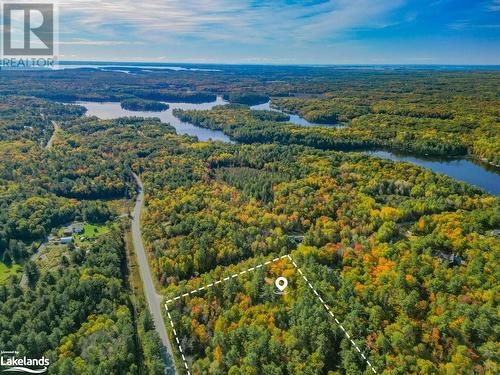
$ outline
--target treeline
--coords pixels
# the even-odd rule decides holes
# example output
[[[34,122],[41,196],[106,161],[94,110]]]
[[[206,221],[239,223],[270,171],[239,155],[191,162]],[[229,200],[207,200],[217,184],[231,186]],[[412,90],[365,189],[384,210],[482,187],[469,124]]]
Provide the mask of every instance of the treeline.
[[[77,202],[53,195],[40,190],[30,190],[19,186],[11,185],[12,199],[0,199],[0,245],[0,261],[10,266],[13,262],[21,263],[29,257],[34,251],[33,245],[45,240],[54,228],[64,225],[76,220],[94,223],[104,223],[112,217],[112,213],[105,203],[93,201],[85,201]]]
[[[452,139],[447,133],[426,132],[425,127],[416,127],[412,121],[406,125],[404,121],[399,122],[391,120],[390,124],[386,119],[378,118],[376,122],[361,116],[358,121],[349,126],[341,128],[333,128],[313,127],[307,128],[295,125],[279,123],[274,121],[261,121],[248,115],[248,111],[241,109],[218,107],[210,111],[192,111],[174,110],[174,114],[183,121],[188,121],[198,126],[212,129],[221,130],[235,140],[242,143],[278,143],[286,145],[297,144],[327,150],[339,150],[346,151],[384,148],[421,154],[447,156],[459,156],[467,154],[468,149],[466,144],[457,137]]]
[[[56,146],[48,150],[19,144],[10,147],[0,144],[0,158],[2,162],[0,169],[0,177],[7,180],[32,184],[54,194],[68,198],[85,199],[97,199],[126,197],[133,187],[132,179],[129,166],[124,162],[113,160],[104,151],[91,153],[76,140],[63,141],[62,136],[57,141]],[[24,154],[11,157],[10,152],[21,152],[22,149],[26,150]]]
[[[158,101],[177,102],[200,103],[208,102],[212,102],[216,100],[216,95],[210,93],[196,92],[185,92],[159,89],[159,90],[140,89],[136,90],[130,91],[130,94],[142,99],[153,100]]]
[[[328,94],[328,97],[323,99],[293,98],[277,98],[272,100],[272,105],[288,112],[299,114],[310,122],[319,123],[336,123],[337,121],[348,122],[357,117],[370,114],[384,114],[415,118],[453,119],[454,116],[448,102],[443,100],[441,106],[436,105],[435,101],[430,103],[426,102],[426,98],[418,97],[423,101],[417,104],[411,101],[405,96],[399,97],[393,94],[395,98],[391,100],[382,100],[377,96],[371,97],[368,95],[363,98],[349,97],[341,97],[338,93]]]
[[[258,120],[264,121],[285,122],[286,122],[290,120],[290,116],[284,113],[279,112],[275,111],[257,110],[252,110],[250,115]]]
[[[50,98],[73,98],[68,100],[82,100],[91,99],[101,101],[107,100],[118,101],[134,95],[133,90],[166,91],[188,93],[254,93],[263,96],[297,98],[304,100],[329,98],[331,102],[343,104],[361,104],[372,105],[376,101],[382,103],[386,111],[393,111],[402,108],[405,113],[428,113],[440,118],[446,118],[455,111],[455,107],[464,106],[463,111],[481,109],[476,100],[495,100],[499,78],[498,70],[460,70],[456,71],[428,69],[367,69],[341,67],[247,66],[212,66],[212,71],[186,71],[156,70],[152,72],[147,69],[140,70],[137,74],[125,76],[121,73],[88,69],[73,69],[45,72],[41,75],[31,72],[17,72],[0,75],[0,94],[5,95],[28,95]],[[395,107],[389,102],[396,102]],[[454,108],[449,108],[452,102]]]
[[[394,139],[394,143],[398,144],[397,133],[404,133],[403,137],[413,137],[408,141],[422,143],[413,151],[434,154],[439,147],[431,143],[446,143],[449,138],[459,147],[447,147],[436,153],[444,155],[450,151],[454,156],[466,153],[495,165],[499,165],[498,103],[498,90],[490,83],[483,81],[483,77],[465,87],[461,81],[451,77],[438,77],[437,83],[426,83],[416,73],[409,83],[411,90],[399,82],[375,82],[370,86],[366,86],[363,93],[357,88],[342,87],[340,91],[329,92],[322,98],[274,98],[272,105],[288,112],[299,114],[311,122],[322,123],[333,123],[337,119],[349,128],[360,130],[369,129],[375,138],[384,136]],[[463,80],[470,78],[470,73],[463,73]]]
[[[53,132],[53,128],[52,121],[62,121],[81,116],[85,111],[84,107],[74,106],[67,106],[60,104],[56,104],[30,97],[11,96],[3,97],[0,98],[0,142],[5,141],[13,142],[15,141],[28,140],[44,146],[48,142]]]
[[[110,142],[103,143],[98,138],[101,130],[106,130],[108,135],[113,135],[120,131],[126,132],[127,141],[133,141],[139,127],[144,126],[144,131],[147,135],[148,124],[139,118],[119,119],[102,123],[91,118],[80,118],[61,125],[66,130],[60,133],[52,148],[48,149],[37,147],[32,143],[23,141],[15,142],[0,142],[0,178],[19,183],[23,182],[43,189],[54,194],[68,198],[85,199],[108,199],[130,197],[134,190],[134,183],[131,170],[131,165],[134,155],[120,157],[128,152],[123,144]],[[159,124],[150,136],[157,136],[168,133],[172,133],[176,130],[166,124],[162,124],[157,120],[151,119],[148,123]],[[140,149],[134,150],[138,154],[144,154],[148,152],[148,148]],[[82,136],[86,137],[85,141]]]

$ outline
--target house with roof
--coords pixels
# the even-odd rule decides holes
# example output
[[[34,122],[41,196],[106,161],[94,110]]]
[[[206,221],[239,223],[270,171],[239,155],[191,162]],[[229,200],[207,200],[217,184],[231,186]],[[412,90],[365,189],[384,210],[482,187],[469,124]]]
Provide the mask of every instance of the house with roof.
[[[62,244],[69,244],[73,242],[73,237],[62,237],[59,239],[59,243]]]
[[[73,233],[80,234],[84,232],[84,225],[81,223],[76,223],[72,225],[72,229]]]
[[[71,225],[70,225],[63,229],[63,232],[64,236],[70,236],[74,234],[80,234],[84,232],[84,227],[83,223],[75,223]]]

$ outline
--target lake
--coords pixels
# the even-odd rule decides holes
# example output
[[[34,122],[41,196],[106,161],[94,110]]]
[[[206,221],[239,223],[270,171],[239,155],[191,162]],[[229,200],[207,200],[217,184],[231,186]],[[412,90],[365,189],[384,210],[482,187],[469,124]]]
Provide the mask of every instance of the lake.
[[[211,109],[215,106],[229,104],[221,97],[217,97],[216,101],[201,104],[185,103],[167,103],[170,107],[167,111],[159,112],[141,112],[124,110],[118,102],[79,102],[75,103],[87,107],[87,115],[96,116],[102,119],[111,119],[130,116],[145,117],[155,117],[160,118],[162,122],[168,123],[174,127],[178,134],[186,134],[197,137],[202,141],[215,140],[213,141],[232,142],[230,138],[221,131],[207,129],[199,127],[187,122],[183,122],[173,115],[173,109],[198,110],[204,110]],[[424,158],[384,151],[366,151],[365,153],[372,156],[396,161],[409,162],[430,169],[435,172],[447,175],[457,180],[466,182],[479,187],[494,195],[500,195],[500,174],[496,173],[493,168],[489,168],[466,159],[452,160]],[[302,126],[326,126],[311,123],[297,115],[291,115],[290,122]],[[278,110],[271,108],[269,102],[260,105],[252,106],[251,109],[264,110]]]
[[[494,172],[494,168],[489,169],[488,167],[480,165],[466,159],[452,159],[448,160],[432,158],[422,158],[409,155],[399,154],[386,151],[366,151],[365,153],[371,156],[374,156],[395,161],[409,162],[416,165],[430,169],[437,173],[445,174],[457,180],[466,182],[479,187],[491,194],[496,195],[500,195],[500,174]]]
[[[169,109],[161,112],[153,112],[133,111],[122,109],[120,102],[76,102],[75,104],[81,105],[87,109],[87,115],[94,116],[104,119],[113,119],[121,117],[154,117],[159,118],[163,123],[168,123],[175,128],[178,134],[185,134],[198,137],[199,141],[206,141],[210,140],[226,142],[232,142],[228,136],[221,131],[213,130],[197,127],[190,123],[183,122],[173,115],[173,109],[194,110],[207,110],[212,108],[217,105],[224,105],[229,103],[221,98],[223,97],[217,97],[216,101],[201,104],[187,103],[164,103],[169,104]]]

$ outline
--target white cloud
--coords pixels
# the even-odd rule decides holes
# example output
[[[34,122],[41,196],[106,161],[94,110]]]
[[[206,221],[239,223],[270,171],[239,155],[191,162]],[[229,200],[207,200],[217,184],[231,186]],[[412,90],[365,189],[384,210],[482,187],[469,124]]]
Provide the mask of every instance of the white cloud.
[[[236,40],[249,43],[266,41],[313,40],[319,37],[332,36],[357,29],[379,27],[383,27],[388,23],[387,15],[403,4],[404,0],[352,0],[296,1],[278,0],[259,3],[251,0],[238,1],[232,0],[144,0],[140,2],[133,0],[59,0],[62,33],[66,32],[71,28],[76,36],[78,32],[86,35],[89,33],[114,40],[129,40],[133,38],[141,40],[165,40],[174,39],[179,36],[194,37],[211,40]]]
[[[465,20],[458,20],[449,24],[448,25],[449,28],[457,31],[467,29],[471,27],[469,21]]]
[[[108,46],[129,45],[140,45],[145,43],[139,42],[122,41],[106,40],[94,40],[82,39],[78,39],[76,40],[60,41],[59,44],[62,45],[71,45],[94,46]]]
[[[487,9],[494,12],[499,11],[500,11],[500,0],[493,0],[487,5]]]

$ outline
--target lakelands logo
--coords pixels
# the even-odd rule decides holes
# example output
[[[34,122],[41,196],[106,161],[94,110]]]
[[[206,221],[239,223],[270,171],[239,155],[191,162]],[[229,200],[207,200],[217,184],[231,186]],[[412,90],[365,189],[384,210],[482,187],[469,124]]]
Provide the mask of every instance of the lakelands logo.
[[[19,1],[13,2],[0,0],[1,6],[2,34],[2,42],[0,66],[4,69],[24,69],[47,68],[54,68],[57,61],[57,51],[58,43],[57,39],[58,23],[57,10],[55,4],[46,0],[32,1]]]
[[[3,372],[15,372],[37,374],[41,374],[47,372],[48,367],[50,363],[49,359],[45,357],[37,358],[38,359],[31,358],[24,356],[19,358],[19,353],[16,351],[2,351],[0,354],[0,364]]]

